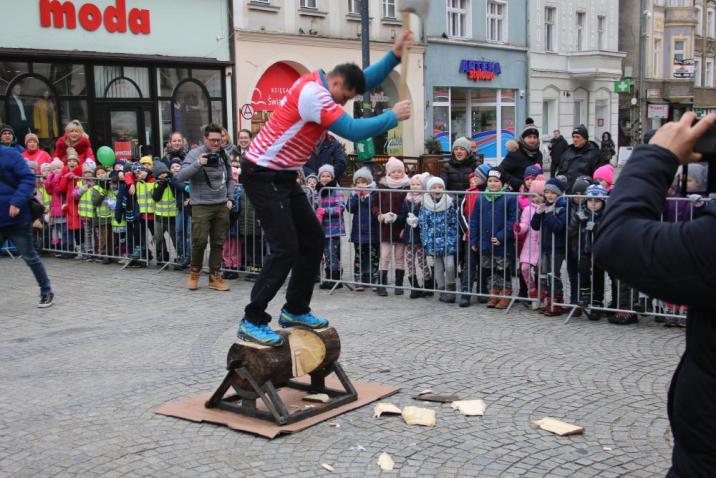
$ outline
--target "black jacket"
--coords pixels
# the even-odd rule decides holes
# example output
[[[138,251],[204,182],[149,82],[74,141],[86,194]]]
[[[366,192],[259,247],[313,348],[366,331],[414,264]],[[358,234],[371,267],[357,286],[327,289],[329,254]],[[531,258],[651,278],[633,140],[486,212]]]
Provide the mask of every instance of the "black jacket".
[[[588,141],[582,148],[578,149],[573,145],[569,146],[562,156],[561,161],[556,170],[552,166],[552,173],[555,175],[563,175],[567,177],[567,191],[570,191],[574,183],[579,176],[587,176],[592,177],[594,172],[601,163],[601,153],[599,147],[593,141]]]
[[[453,155],[449,161],[443,164],[440,175],[445,183],[445,187],[447,191],[465,191],[469,186],[469,175],[474,172],[479,163],[474,155],[470,154],[464,161],[458,161]]]
[[[303,167],[304,174],[307,176],[311,174],[318,175],[318,171],[320,167],[326,164],[330,164],[334,167],[335,175],[335,179],[339,182],[346,169],[346,158],[341,143],[332,136],[329,135],[320,143],[307,162]]]
[[[550,141],[550,148],[551,168],[550,172],[552,177],[555,176],[561,162],[562,156],[569,146],[568,143],[564,137],[560,135],[560,138],[552,138]]]
[[[523,182],[524,172],[527,167],[533,165],[538,164],[542,165],[543,157],[539,149],[531,159],[521,145],[516,151],[508,153],[498,167],[503,172],[505,181],[510,187],[512,191],[518,191]]]
[[[689,222],[671,224],[660,221],[665,207],[665,198],[678,166],[677,158],[669,151],[656,145],[645,145],[635,148],[611,194],[595,243],[594,253],[596,261],[604,268],[630,285],[650,295],[669,302],[688,305],[688,315],[685,352],[674,375],[669,392],[668,413],[674,438],[673,471],[680,477],[716,477],[716,307],[713,297],[716,286],[716,250],[712,241],[716,234],[716,209],[703,207],[700,216]]]

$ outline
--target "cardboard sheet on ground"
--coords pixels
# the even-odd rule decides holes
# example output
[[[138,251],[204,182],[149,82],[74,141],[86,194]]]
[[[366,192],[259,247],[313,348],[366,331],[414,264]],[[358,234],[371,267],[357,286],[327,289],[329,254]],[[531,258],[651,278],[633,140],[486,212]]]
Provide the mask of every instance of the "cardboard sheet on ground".
[[[564,436],[582,434],[584,433],[584,428],[576,425],[570,424],[550,417],[546,417],[533,423],[542,429],[553,433],[560,436]]]
[[[208,409],[203,406],[213,393],[210,392],[180,400],[171,401],[157,407],[153,411],[158,414],[198,422],[206,422],[226,426],[232,429],[251,433],[272,439],[281,434],[289,434],[303,430],[316,424],[347,412],[364,406],[382,398],[392,395],[398,392],[400,388],[384,385],[353,381],[354,386],[358,394],[358,400],[295,423],[286,425],[279,425],[273,422],[245,416],[231,412],[218,409]],[[278,392],[290,412],[305,408],[307,403],[301,399],[308,394],[304,391],[286,388],[282,388]],[[340,389],[340,385],[336,377],[328,377],[325,384],[331,388]],[[257,408],[265,411],[265,405],[257,399]],[[311,407],[320,408],[324,406],[320,403],[312,403]],[[310,377],[305,377],[296,381],[310,382]],[[232,394],[234,389],[230,389],[227,395]]]

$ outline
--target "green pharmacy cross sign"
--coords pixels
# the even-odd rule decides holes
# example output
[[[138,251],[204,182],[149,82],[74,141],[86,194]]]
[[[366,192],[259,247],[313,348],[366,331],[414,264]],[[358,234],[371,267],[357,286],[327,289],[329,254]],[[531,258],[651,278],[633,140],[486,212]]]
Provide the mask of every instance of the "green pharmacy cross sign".
[[[632,87],[632,81],[629,79],[622,79],[614,82],[614,92],[621,94],[626,94],[631,93]]]

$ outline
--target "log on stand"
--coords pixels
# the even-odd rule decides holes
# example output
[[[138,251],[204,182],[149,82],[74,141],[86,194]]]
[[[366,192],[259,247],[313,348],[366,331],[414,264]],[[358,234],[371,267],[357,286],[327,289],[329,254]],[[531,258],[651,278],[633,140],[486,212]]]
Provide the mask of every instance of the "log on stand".
[[[269,347],[241,341],[232,345],[227,356],[227,377],[205,406],[210,408],[215,407],[259,418],[271,419],[280,424],[291,423],[339,406],[357,399],[357,395],[350,381],[337,362],[341,347],[337,331],[331,327],[314,330],[297,327],[278,331],[284,338],[284,343],[278,347]],[[303,410],[289,414],[278,392],[280,386],[303,390],[313,393],[325,393],[331,398],[329,402],[317,409]],[[345,390],[328,389],[325,385],[325,378],[334,372]],[[311,384],[296,382],[291,379],[310,375]],[[261,399],[269,412],[264,412],[256,408],[256,399]],[[225,397],[228,387],[233,387],[237,394]]]

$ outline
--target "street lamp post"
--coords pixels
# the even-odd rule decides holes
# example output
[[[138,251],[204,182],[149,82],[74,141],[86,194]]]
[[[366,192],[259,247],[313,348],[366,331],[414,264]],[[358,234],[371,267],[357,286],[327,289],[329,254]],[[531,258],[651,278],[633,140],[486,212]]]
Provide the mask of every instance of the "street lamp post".
[[[364,71],[370,64],[370,28],[369,5],[369,0],[360,0],[361,14],[361,32],[362,54],[362,67]],[[363,103],[362,105],[363,117],[368,117],[372,114],[370,98],[370,92],[366,91],[363,95]]]

